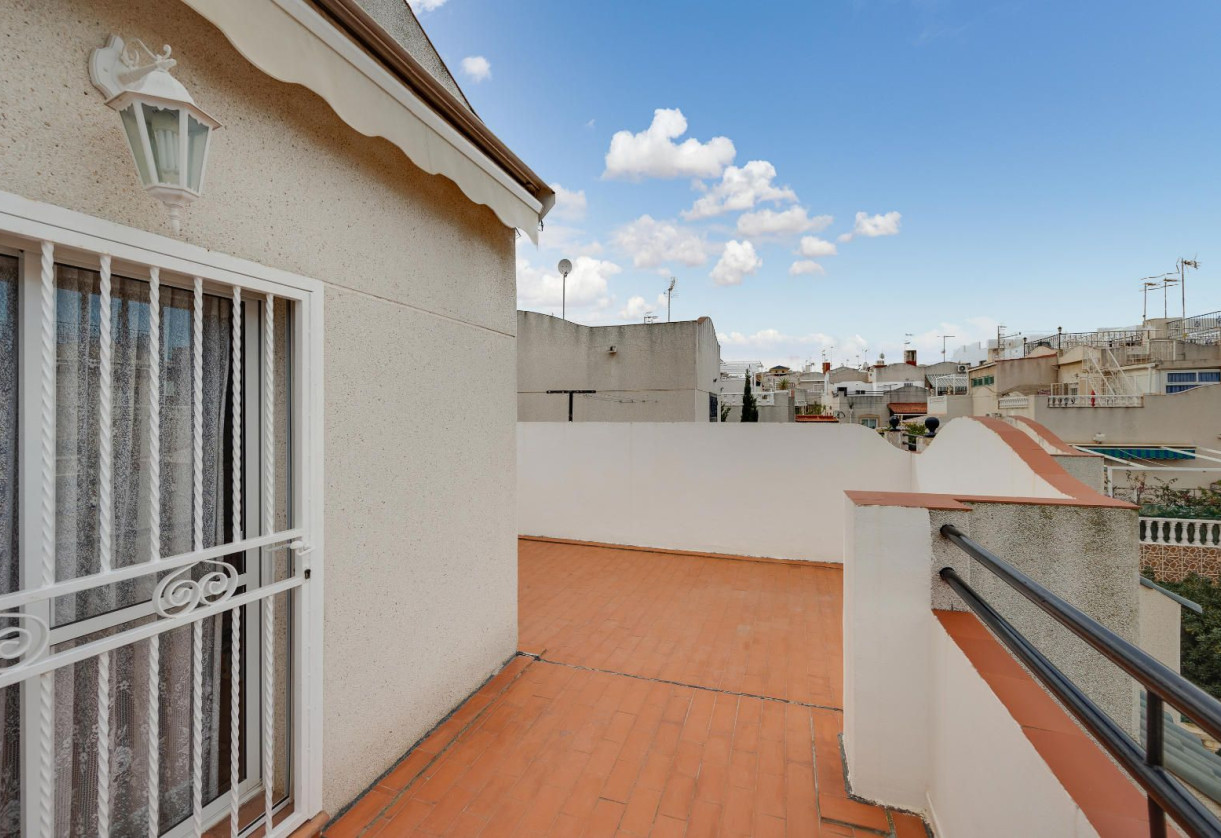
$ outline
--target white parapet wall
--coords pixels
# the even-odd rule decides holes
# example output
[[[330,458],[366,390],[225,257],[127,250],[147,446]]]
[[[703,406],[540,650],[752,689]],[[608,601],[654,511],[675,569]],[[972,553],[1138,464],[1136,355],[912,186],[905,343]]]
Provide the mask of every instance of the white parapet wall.
[[[831,562],[843,561],[844,490],[906,490],[911,487],[914,456],[889,445],[874,432],[860,425],[604,423],[518,423],[518,525],[520,534],[669,549]]]
[[[1015,451],[1013,442],[1035,444],[1028,436],[996,420],[961,418],[949,423],[923,453],[916,455],[892,446],[871,429],[852,424],[518,423],[518,526],[520,534],[647,547],[839,563],[844,559],[844,491],[924,492],[985,496],[1014,496],[1061,499],[1068,496]]]

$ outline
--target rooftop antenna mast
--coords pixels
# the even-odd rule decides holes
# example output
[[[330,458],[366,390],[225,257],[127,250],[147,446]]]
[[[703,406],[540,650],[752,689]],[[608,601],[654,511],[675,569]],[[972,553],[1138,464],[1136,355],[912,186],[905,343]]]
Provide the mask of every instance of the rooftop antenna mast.
[[[666,293],[667,303],[667,322],[671,322],[671,300],[674,293],[676,282],[675,278],[671,276]]]
[[[1180,257],[1177,264],[1182,298],[1182,334],[1185,339],[1187,333],[1185,291],[1185,268],[1199,269],[1198,257],[1188,260]]]
[[[954,335],[948,335],[944,334],[941,336],[943,343],[943,348],[942,352],[943,358],[943,364],[946,360],[946,343],[948,339],[955,337]]]

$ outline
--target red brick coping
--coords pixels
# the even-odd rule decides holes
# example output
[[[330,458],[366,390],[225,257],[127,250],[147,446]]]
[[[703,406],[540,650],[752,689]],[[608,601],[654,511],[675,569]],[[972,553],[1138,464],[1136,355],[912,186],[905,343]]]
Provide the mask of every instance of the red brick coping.
[[[1105,836],[1149,836],[1149,824],[1146,798],[1139,788],[1129,779],[972,613],[934,610],[937,619],[1021,728],[1023,733],[1099,834]]]

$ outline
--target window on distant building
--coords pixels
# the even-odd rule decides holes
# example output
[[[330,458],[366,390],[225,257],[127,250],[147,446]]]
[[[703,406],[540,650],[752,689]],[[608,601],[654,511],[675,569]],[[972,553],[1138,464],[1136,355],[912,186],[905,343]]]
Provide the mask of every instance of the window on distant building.
[[[862,417],[860,420],[860,424],[872,429],[876,429],[878,426],[878,418],[871,416],[869,417]]]
[[[1170,395],[1192,389],[1203,384],[1210,384],[1221,383],[1221,370],[1206,370],[1202,371],[1180,371],[1167,373],[1167,382],[1165,392]]]

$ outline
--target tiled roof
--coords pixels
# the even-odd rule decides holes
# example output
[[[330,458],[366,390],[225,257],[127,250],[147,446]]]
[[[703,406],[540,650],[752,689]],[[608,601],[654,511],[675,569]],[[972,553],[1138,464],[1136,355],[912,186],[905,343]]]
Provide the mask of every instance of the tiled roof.
[[[927,412],[927,402],[890,402],[889,407],[891,414],[923,414]]]

